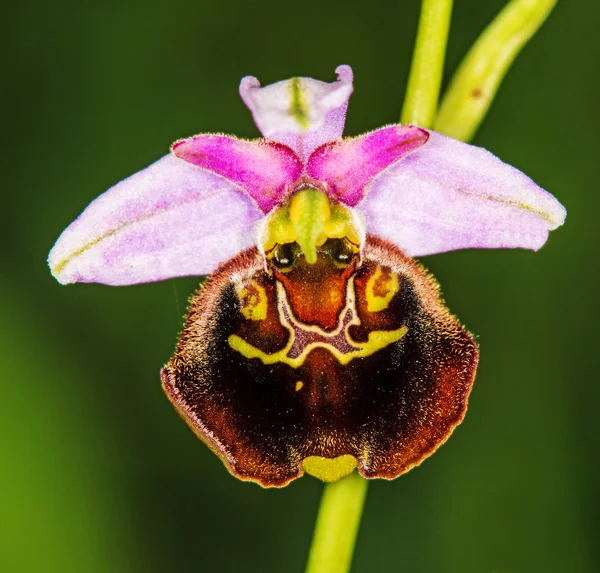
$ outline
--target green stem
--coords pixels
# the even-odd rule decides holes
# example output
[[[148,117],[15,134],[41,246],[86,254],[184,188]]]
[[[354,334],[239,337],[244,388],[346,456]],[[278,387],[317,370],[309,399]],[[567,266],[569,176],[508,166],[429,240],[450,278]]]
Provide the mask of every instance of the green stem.
[[[350,569],[356,536],[366,495],[368,482],[355,472],[337,482],[326,484],[320,506],[307,566],[306,573],[347,573]]]
[[[517,55],[546,19],[558,0],[512,0],[479,37],[459,67],[441,104],[439,113],[434,125],[434,129],[457,139],[467,141],[471,139],[486,113],[504,76]]]
[[[421,126],[425,128],[431,127],[436,115],[442,76],[452,7],[452,0],[423,0],[411,70],[404,104],[401,116],[401,123]]]

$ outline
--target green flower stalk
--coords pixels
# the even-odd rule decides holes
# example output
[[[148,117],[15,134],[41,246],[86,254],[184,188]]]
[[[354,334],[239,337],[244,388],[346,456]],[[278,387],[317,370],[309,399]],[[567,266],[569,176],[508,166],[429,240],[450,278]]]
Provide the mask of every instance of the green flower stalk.
[[[336,482],[330,483],[325,486],[317,520],[313,542],[310,552],[306,573],[345,573],[349,571],[352,559],[355,540],[357,535],[367,490],[368,481],[361,477],[356,472]]]
[[[446,48],[450,24],[453,0],[423,0],[411,71],[407,86],[407,90],[400,120],[402,124],[410,124],[428,128],[432,126],[436,116],[445,58]]]
[[[435,130],[463,141],[471,140],[489,108],[504,76],[520,51],[539,29],[556,4],[558,0],[512,0],[481,35],[462,62],[452,80],[433,125]]]

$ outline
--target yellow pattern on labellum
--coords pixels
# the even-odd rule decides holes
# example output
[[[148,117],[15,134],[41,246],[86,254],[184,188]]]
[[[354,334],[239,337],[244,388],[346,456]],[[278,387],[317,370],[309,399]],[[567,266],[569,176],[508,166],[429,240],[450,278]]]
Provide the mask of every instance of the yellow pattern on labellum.
[[[240,309],[243,315],[246,319],[258,321],[265,319],[267,315],[268,301],[266,293],[263,287],[259,285],[256,281],[252,280],[250,282],[236,286],[236,293],[240,301]]]
[[[393,297],[399,290],[399,282],[397,274],[390,271],[387,272],[389,276],[385,277],[383,271],[379,265],[375,272],[368,280],[366,287],[367,310],[370,312],[378,312],[387,309]]]
[[[299,391],[304,385],[305,384],[301,381],[297,381],[295,385],[295,391]]]
[[[327,332],[316,326],[303,324],[294,317],[289,305],[283,285],[277,281],[278,297],[278,307],[280,322],[290,333],[289,341],[284,348],[273,353],[266,353],[235,334],[229,335],[228,342],[231,347],[248,359],[258,358],[266,365],[281,363],[297,368],[303,364],[311,351],[317,348],[323,348],[329,351],[342,365],[346,365],[353,359],[366,357],[400,340],[408,330],[407,325],[393,331],[370,331],[366,342],[356,342],[350,337],[349,330],[351,325],[360,325],[360,320],[355,309],[354,281],[352,277],[348,282],[346,308],[341,312],[337,328],[332,332]],[[288,356],[294,345],[297,331],[302,331],[316,333],[320,340],[310,343],[303,347],[300,353],[295,356]],[[343,334],[345,341],[351,348],[347,351],[341,351],[333,344]]]
[[[319,456],[312,456],[305,458],[302,462],[302,467],[305,472],[325,482],[335,482],[352,473],[357,465],[357,461],[354,456],[347,454],[332,458],[327,458]]]
[[[278,363],[284,363],[294,368],[302,366],[311,351],[317,348],[323,348],[329,351],[342,365],[347,365],[352,359],[367,357],[401,339],[409,328],[405,326],[397,330],[391,331],[374,331],[369,333],[367,343],[354,343],[359,348],[343,353],[333,346],[322,342],[312,343],[306,346],[298,357],[290,357],[286,355],[293,345],[289,344],[283,349],[273,353],[267,353],[257,348],[237,335],[230,335],[228,342],[231,347],[248,359],[258,358],[266,365]]]

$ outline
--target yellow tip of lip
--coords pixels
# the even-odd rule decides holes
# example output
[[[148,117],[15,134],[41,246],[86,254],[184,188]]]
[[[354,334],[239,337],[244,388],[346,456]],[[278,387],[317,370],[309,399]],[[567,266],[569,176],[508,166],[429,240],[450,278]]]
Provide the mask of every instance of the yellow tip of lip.
[[[347,454],[332,458],[327,458],[319,456],[312,456],[305,458],[302,462],[302,466],[305,472],[325,482],[335,482],[352,473],[357,466],[357,461],[354,456]]]

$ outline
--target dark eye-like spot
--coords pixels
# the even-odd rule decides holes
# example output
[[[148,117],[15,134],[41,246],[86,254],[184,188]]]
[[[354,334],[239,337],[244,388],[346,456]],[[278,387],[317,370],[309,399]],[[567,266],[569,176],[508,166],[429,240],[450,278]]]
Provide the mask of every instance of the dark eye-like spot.
[[[329,255],[334,262],[343,265],[349,265],[355,253],[353,246],[347,239],[329,239],[324,246]]]
[[[273,251],[272,260],[275,265],[276,266],[281,269],[288,269],[292,267],[296,258],[297,253],[294,247],[294,243],[284,243],[286,244],[277,245]]]

